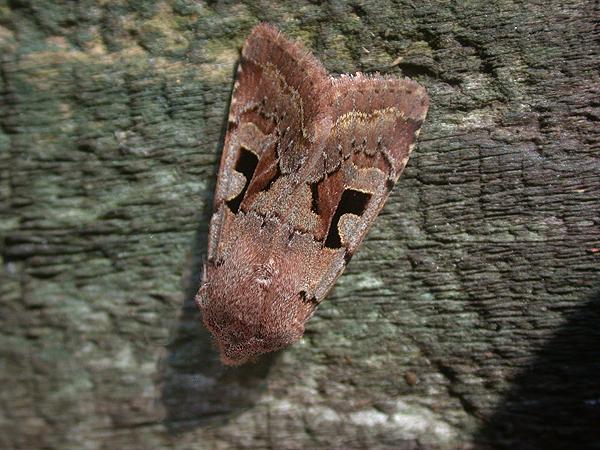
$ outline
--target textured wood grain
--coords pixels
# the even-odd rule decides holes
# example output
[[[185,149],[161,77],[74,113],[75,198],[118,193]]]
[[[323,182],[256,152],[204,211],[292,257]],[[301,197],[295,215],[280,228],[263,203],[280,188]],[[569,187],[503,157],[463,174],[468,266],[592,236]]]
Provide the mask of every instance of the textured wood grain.
[[[4,6],[0,34],[0,227],[1,231],[0,372],[0,448],[171,448],[498,449],[599,448],[595,430],[599,421],[598,344],[599,267],[600,167],[598,11],[594,2],[461,3],[335,2],[222,3],[92,2],[46,2],[30,0]],[[256,21],[269,21],[311,48],[331,73],[374,72],[411,76],[426,87],[432,103],[420,140],[399,183],[348,268],[309,325],[304,340],[263,366],[223,371],[191,300],[197,286],[228,103],[240,47]],[[223,426],[201,427],[201,423],[239,412]],[[157,396],[168,420],[157,422]],[[415,373],[416,383],[407,383],[405,372]],[[175,310],[187,298],[174,326]]]

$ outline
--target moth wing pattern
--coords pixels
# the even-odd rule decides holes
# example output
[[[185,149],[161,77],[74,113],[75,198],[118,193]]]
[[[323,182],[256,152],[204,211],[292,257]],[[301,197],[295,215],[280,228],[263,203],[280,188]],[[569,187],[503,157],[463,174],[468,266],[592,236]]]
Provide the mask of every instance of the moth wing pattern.
[[[347,259],[352,256],[387,199],[391,190],[403,171],[419,133],[428,108],[428,98],[423,88],[412,80],[378,76],[368,77],[359,73],[355,76],[343,75],[339,78],[331,78],[332,87],[330,103],[332,108],[332,129],[325,147],[341,154],[341,171],[343,178],[342,196],[337,208],[333,226],[329,230],[328,245],[341,245],[347,250]]]
[[[290,143],[294,143],[294,149],[304,148],[307,153],[310,146],[309,137],[303,133],[310,118],[320,115],[318,97],[323,89],[322,80],[327,76],[327,72],[313,55],[296,44],[292,45],[277,29],[261,22],[253,31],[244,45],[231,100],[227,131],[220,166],[214,200],[215,210],[211,225],[211,237],[208,248],[208,259],[219,259],[217,242],[221,235],[221,228],[227,225],[229,209],[235,214],[248,193],[258,192],[273,179],[278,168],[279,154],[290,148]],[[245,199],[246,206],[251,199]]]
[[[205,323],[215,337],[224,364],[238,365],[261,354],[283,348],[299,340],[304,332],[304,326],[348,263],[386,199],[405,166],[426,113],[428,100],[423,87],[407,79],[363,75],[331,77],[314,56],[286,38],[270,25],[259,24],[245,43],[232,97],[227,131],[215,195],[214,213],[211,220],[207,260],[196,301],[202,310]]]

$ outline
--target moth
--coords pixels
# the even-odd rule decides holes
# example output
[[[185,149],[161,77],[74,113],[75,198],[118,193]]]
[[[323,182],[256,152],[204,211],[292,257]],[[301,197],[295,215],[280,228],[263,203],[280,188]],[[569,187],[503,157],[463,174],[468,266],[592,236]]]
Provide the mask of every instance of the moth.
[[[200,288],[195,299],[202,312],[204,323],[214,336],[224,364],[239,365],[260,355],[287,347],[302,338],[305,325],[347,265],[404,169],[428,109],[428,98],[423,87],[409,79],[362,75],[332,77],[313,55],[285,37],[274,27],[263,23],[254,28],[243,47],[231,101],[227,129],[217,183],[206,258]]]

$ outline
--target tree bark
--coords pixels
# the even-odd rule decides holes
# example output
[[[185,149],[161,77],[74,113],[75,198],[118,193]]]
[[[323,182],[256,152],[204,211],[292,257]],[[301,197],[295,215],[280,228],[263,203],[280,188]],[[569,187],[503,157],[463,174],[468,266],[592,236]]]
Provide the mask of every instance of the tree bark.
[[[596,2],[427,2],[365,1],[213,2],[55,2],[26,0],[3,3],[0,13],[0,200],[1,264],[0,317],[1,448],[288,449],[535,449],[600,448],[596,430],[600,419],[600,111],[600,12]],[[237,369],[222,367],[192,299],[197,289],[229,99],[241,44],[257,21],[269,21],[313,51],[333,74],[361,71],[409,76],[427,87],[431,105],[419,142],[399,183],[348,268],[308,326],[304,340],[289,349]]]

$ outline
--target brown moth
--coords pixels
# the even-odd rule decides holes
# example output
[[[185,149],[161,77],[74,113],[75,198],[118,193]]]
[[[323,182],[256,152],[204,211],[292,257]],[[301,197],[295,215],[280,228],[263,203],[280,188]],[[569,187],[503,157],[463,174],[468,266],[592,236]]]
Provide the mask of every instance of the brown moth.
[[[303,336],[304,326],[347,265],[404,169],[428,109],[428,98],[423,87],[413,81],[389,77],[356,75],[333,78],[313,55],[289,40],[268,24],[259,24],[252,32],[244,46],[231,102],[227,130],[214,200],[214,214],[211,220],[206,264],[196,301],[202,311],[204,322],[216,339],[223,364],[238,365],[265,353],[281,349],[298,341]]]

